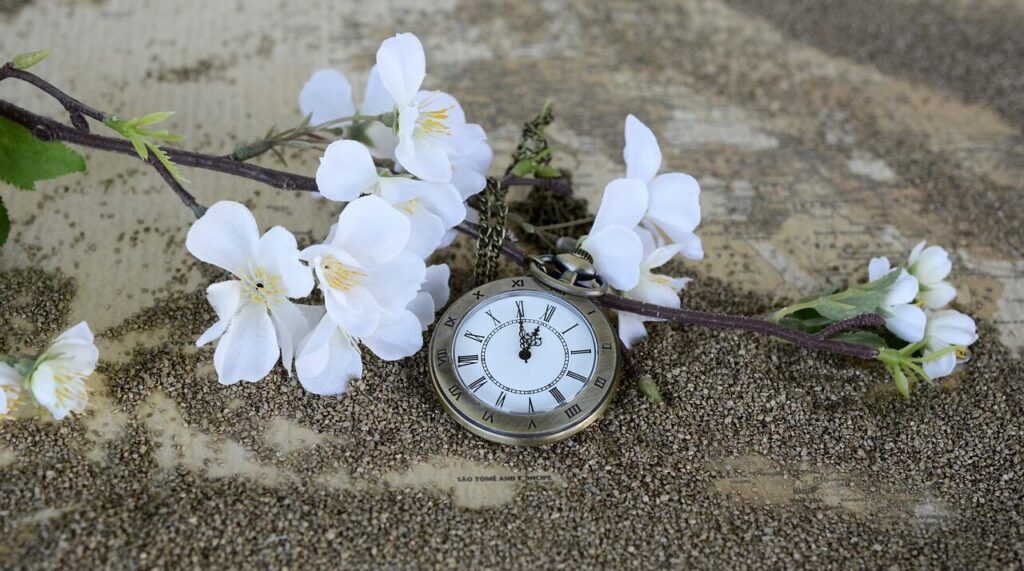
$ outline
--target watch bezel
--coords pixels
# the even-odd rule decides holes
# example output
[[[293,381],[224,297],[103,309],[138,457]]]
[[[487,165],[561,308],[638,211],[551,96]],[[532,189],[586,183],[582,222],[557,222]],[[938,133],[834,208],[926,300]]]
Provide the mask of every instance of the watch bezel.
[[[620,362],[615,333],[609,321],[600,308],[588,299],[547,288],[529,275],[496,280],[470,290],[450,305],[435,323],[429,346],[429,369],[433,388],[448,414],[460,425],[480,437],[503,444],[530,446],[551,443],[570,437],[595,422],[609,406],[619,384]],[[517,291],[539,292],[574,306],[591,327],[597,343],[594,370],[586,385],[573,399],[551,410],[534,414],[503,412],[475,398],[460,380],[453,357],[454,339],[463,319],[479,305]],[[580,411],[570,415],[573,406],[578,406]],[[604,379],[603,386],[597,379]]]

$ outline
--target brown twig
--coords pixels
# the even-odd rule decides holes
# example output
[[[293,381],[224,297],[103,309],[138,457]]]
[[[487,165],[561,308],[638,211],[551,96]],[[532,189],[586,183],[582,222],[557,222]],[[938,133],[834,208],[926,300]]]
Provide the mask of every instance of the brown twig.
[[[816,333],[815,336],[820,339],[827,339],[834,336],[839,333],[852,330],[880,327],[885,325],[885,319],[880,315],[873,313],[865,313],[855,317],[834,323]]]

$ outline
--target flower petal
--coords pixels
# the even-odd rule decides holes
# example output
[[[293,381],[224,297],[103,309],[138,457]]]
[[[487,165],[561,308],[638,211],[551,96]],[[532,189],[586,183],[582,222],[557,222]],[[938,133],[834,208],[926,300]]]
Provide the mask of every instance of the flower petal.
[[[877,257],[870,259],[868,267],[868,276],[869,282],[878,280],[887,275],[891,270],[891,264],[887,257]]]
[[[445,147],[433,140],[437,137],[419,136],[412,136],[403,139],[403,133],[400,129],[399,143],[395,150],[395,156],[403,168],[410,173],[424,180],[438,182],[449,182],[452,175],[451,163]],[[399,117],[402,124],[401,129],[414,129],[415,127],[405,127],[404,117]]]
[[[425,77],[425,54],[421,43],[416,35],[409,33],[399,33],[383,42],[376,55],[377,68],[383,85],[400,107],[408,104],[416,95]]]
[[[295,362],[296,372],[301,384],[307,391],[320,395],[337,395],[345,392],[351,379],[358,378],[362,375],[361,357],[351,339],[343,335],[331,319],[326,314],[303,342]]]
[[[627,167],[625,175],[629,178],[636,178],[646,183],[652,180],[661,166],[662,156],[657,140],[653,132],[631,113],[625,120],[625,145],[623,151],[624,158]]]
[[[921,284],[930,284],[939,282],[945,279],[949,274],[952,268],[952,263],[946,250],[939,246],[931,246],[926,248],[917,256],[915,261],[910,263],[909,271],[920,280]]]
[[[285,301],[276,305],[271,308],[271,317],[275,326],[278,344],[281,350],[281,363],[291,376],[294,353],[301,340],[309,333],[310,327],[306,317],[298,306],[289,301]]]
[[[644,324],[646,320],[644,317],[633,313],[618,311],[618,334],[620,339],[627,349],[631,349],[633,345],[647,336],[647,332]]]
[[[410,226],[410,234],[406,249],[420,258],[424,259],[431,255],[434,251],[440,248],[446,232],[445,225],[438,216],[426,210],[421,206],[413,204],[409,205],[416,210],[408,215]],[[398,206],[403,209],[403,204]]]
[[[636,287],[623,293],[624,297],[635,300],[678,309],[681,305],[679,292],[670,285],[670,279],[666,276],[648,274],[642,275]]]
[[[332,69],[321,69],[314,73],[300,91],[299,100],[299,107],[304,116],[311,115],[311,124],[316,125],[344,117],[353,115],[355,111],[352,101],[352,87],[346,77],[339,71]]]
[[[426,209],[440,217],[445,226],[446,230],[455,226],[465,220],[467,212],[463,199],[454,186],[449,183],[436,183],[424,182],[425,190],[421,199],[423,204]]]
[[[620,178],[612,181],[605,187],[601,202],[592,227],[592,231],[597,231],[612,225],[616,225],[631,228],[639,224],[648,206],[648,190],[645,184],[639,180],[631,178]]]
[[[12,367],[6,363],[0,362],[0,386],[20,386],[23,380],[20,374]]]
[[[904,304],[908,304],[914,301],[919,290],[919,285],[917,279],[904,270],[900,269],[900,276],[891,287],[886,295],[884,303],[888,306],[894,306]]]
[[[191,225],[187,235],[186,246],[189,252],[200,260],[220,267],[238,275],[247,265],[259,237],[259,233],[256,221],[251,212],[240,203],[229,201],[220,201],[211,206],[201,218]]]
[[[427,267],[425,271],[425,277],[420,289],[429,294],[433,301],[436,308],[441,308],[447,303],[450,296],[450,288],[449,283],[451,271],[447,264],[435,264]]]
[[[401,311],[400,313],[383,321],[372,335],[362,338],[362,343],[381,359],[388,361],[395,361],[415,354],[423,346],[423,338],[420,320],[411,311]]]
[[[214,357],[214,363],[220,384],[233,384],[241,380],[253,382],[260,380],[268,375],[280,356],[274,325],[265,308],[258,304],[248,304],[243,306],[232,320],[217,346]]]
[[[195,343],[201,347],[218,338],[226,331],[228,325],[240,307],[241,301],[241,282],[237,280],[229,280],[209,285],[206,293],[207,299],[218,317],[218,321],[206,330]]]
[[[301,263],[295,237],[286,229],[280,226],[275,226],[269,230],[261,237],[256,246],[253,258],[254,268],[261,268],[271,276],[279,277],[284,295],[291,298],[300,298],[309,294],[312,290],[314,283],[313,275],[309,267]]]
[[[941,378],[952,373],[957,363],[956,354],[952,351],[948,351],[940,356],[922,363],[922,367],[926,375],[933,380]],[[922,356],[927,357],[936,351],[925,350]]]
[[[590,234],[582,243],[582,247],[594,257],[594,264],[599,274],[605,278],[612,287],[624,291],[632,289],[638,284],[640,275],[640,266],[643,256],[643,246],[637,234],[630,229],[623,226],[613,225],[604,228]]]
[[[480,125],[473,123],[449,124],[451,135],[446,142],[446,146],[449,159],[456,157],[468,155],[471,152],[482,142],[486,140],[486,133]]]
[[[396,105],[395,100],[387,90],[382,81],[377,67],[375,64],[369,71],[363,100],[359,107],[360,114],[367,115],[377,115],[393,111]]]
[[[649,201],[645,217],[654,221],[660,230],[666,234],[672,242],[680,241],[684,234],[693,232],[702,219],[699,199],[700,193],[699,183],[691,176],[681,173],[666,173],[653,179],[649,185]]]
[[[916,343],[924,338],[926,317],[922,309],[912,304],[905,304],[893,307],[883,312],[886,319],[886,328],[899,338],[910,343]]]
[[[390,259],[406,248],[410,233],[410,224],[407,218],[381,198],[374,196],[364,196],[349,203],[339,216],[338,225],[332,245],[346,251],[363,265],[373,265]]]
[[[30,387],[36,402],[48,410],[57,421],[64,418],[71,412],[79,413],[84,410],[88,400],[88,392],[84,382],[84,376],[65,377],[62,371],[58,369],[55,361],[43,361],[35,369],[31,376]]]
[[[939,348],[946,345],[954,345],[969,346],[978,339],[976,323],[971,317],[955,310],[941,310],[933,313],[929,316],[926,330],[929,346],[935,348]]]
[[[493,159],[493,151],[490,145],[485,141],[480,141],[469,153],[463,156],[455,157],[452,161],[452,176],[451,183],[458,191],[464,200],[482,191],[486,185],[486,177]]]
[[[369,150],[361,143],[351,140],[340,140],[332,143],[327,147],[316,172],[317,189],[325,197],[332,200],[346,202],[353,201],[361,195],[372,191],[378,181],[378,172]]]
[[[372,294],[383,311],[390,313],[400,312],[416,295],[425,277],[425,265],[422,258],[411,252],[403,252],[370,271],[369,275],[365,278],[364,285]]]
[[[947,281],[939,281],[941,282],[929,284],[927,287],[922,287],[919,295],[925,307],[931,309],[939,309],[945,307],[955,298],[957,293],[955,288]]]
[[[662,266],[670,260],[683,249],[683,244],[671,244],[673,245],[664,246],[657,248],[647,255],[642,265],[643,268],[648,270]]]

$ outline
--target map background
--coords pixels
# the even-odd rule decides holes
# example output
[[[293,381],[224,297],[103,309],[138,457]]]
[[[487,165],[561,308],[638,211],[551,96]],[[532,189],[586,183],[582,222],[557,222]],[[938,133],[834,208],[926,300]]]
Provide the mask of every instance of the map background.
[[[713,288],[724,281],[738,300],[695,291],[693,303],[749,312],[864,275],[869,256],[902,257],[921,238],[942,244],[955,255],[958,306],[983,321],[991,353],[1016,362],[1023,342],[1024,264],[1021,260],[1024,163],[1020,87],[1024,6],[999,0],[836,3],[717,1],[649,2],[373,2],[125,2],[0,2],[0,52],[10,54],[47,47],[55,52],[38,72],[88,103],[129,116],[164,109],[178,112],[169,125],[191,149],[222,153],[274,126],[298,122],[297,92],[312,71],[326,65],[342,69],[358,91],[380,40],[400,30],[418,33],[428,53],[428,85],[456,94],[471,119],[484,125],[495,148],[495,170],[502,168],[523,123],[550,98],[558,118],[552,132],[581,193],[595,206],[604,182],[621,174],[622,120],[631,111],[653,127],[661,142],[665,168],[693,173],[701,183],[706,260],[676,268]],[[152,484],[174,473],[231,486],[253,479],[277,491],[308,475],[290,464],[306,453],[365,446],[372,430],[348,437],[340,425],[328,430],[291,409],[259,412],[249,434],[191,407],[196,394],[147,385],[136,398],[126,398],[115,379],[162,361],[131,352],[136,345],[198,360],[181,322],[200,330],[212,317],[200,303],[190,305],[185,320],[161,327],[148,317],[196,294],[216,276],[188,258],[182,244],[191,216],[148,168],[129,158],[86,151],[90,173],[42,184],[36,193],[3,192],[16,226],[0,258],[0,271],[17,283],[26,282],[25,268],[40,267],[54,287],[73,277],[73,296],[58,306],[64,325],[84,319],[106,336],[101,342],[109,379],[100,379],[95,410],[67,443],[93,465],[110,468],[113,448],[128,437],[148,439],[156,466]],[[554,502],[571,500],[580,476],[556,460],[597,443],[572,441],[534,458],[459,439],[464,448],[388,448],[389,460],[361,468],[342,454],[318,490],[335,490],[388,513],[393,494],[432,498],[454,513],[452,523],[473,520],[489,510],[529,519],[537,493]],[[937,523],[936,533],[953,533],[965,522],[957,498],[941,498],[925,481],[875,494],[887,475],[868,464],[830,464],[810,455],[801,462],[751,446],[710,452],[703,479],[683,489],[715,492],[719,501],[753,505],[769,522],[782,516],[777,503],[811,514],[834,507],[870,517],[885,512],[900,524]],[[189,170],[190,187],[203,203],[229,198],[250,204],[263,228],[282,223],[307,240],[318,238],[337,213],[320,202],[207,172]],[[659,331],[638,353],[659,377],[672,409],[654,414],[627,395],[620,415],[677,416],[687,397],[672,386],[693,379],[676,360],[681,334]],[[6,515],[5,533],[70,537],[75,505],[41,492]],[[59,324],[18,312],[39,300],[14,299],[0,310],[15,329],[5,341],[28,348]],[[174,380],[228,403],[260,398],[257,386],[220,389],[202,367]],[[0,465],[61,471],[69,464],[10,445],[0,447]],[[410,399],[424,426],[447,422],[423,389],[409,395],[397,385],[379,398]],[[371,391],[375,371],[413,383],[422,375],[422,362],[413,360],[400,366],[376,364],[353,390]],[[992,473],[1020,489],[1020,447],[994,451]],[[57,117],[59,109],[26,86],[3,82],[3,97]],[[867,380],[847,391],[866,400],[887,389],[880,370],[857,371]],[[28,548],[43,560],[63,554],[29,538],[3,543],[12,555]],[[467,247],[452,252],[457,289],[468,284]],[[362,395],[337,406],[342,423],[358,423]],[[696,550],[692,559],[678,552],[674,561],[713,562],[729,550]],[[661,560],[630,535],[621,549],[634,548],[637,563]],[[317,157],[295,155],[287,168],[311,174]],[[538,477],[537,484],[499,480],[508,475]],[[648,455],[669,455],[679,451],[638,446]],[[621,428],[612,418],[592,440]],[[898,557],[888,544],[875,552],[883,560]],[[1020,373],[999,383],[1020,388]],[[661,530],[666,542],[678,545],[679,535]],[[288,387],[288,379],[267,379],[268,386]],[[731,347],[722,337],[695,338]],[[939,389],[920,400],[943,399]]]

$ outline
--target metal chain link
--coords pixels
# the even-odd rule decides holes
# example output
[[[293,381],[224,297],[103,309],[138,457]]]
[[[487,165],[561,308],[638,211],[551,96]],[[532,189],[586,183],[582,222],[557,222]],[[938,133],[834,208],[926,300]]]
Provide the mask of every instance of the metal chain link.
[[[505,198],[507,189],[497,178],[489,177],[485,188],[480,197],[479,219],[480,235],[477,241],[477,248],[475,266],[475,279],[478,286],[496,279],[500,249],[504,241],[506,232],[506,219],[508,208]]]

